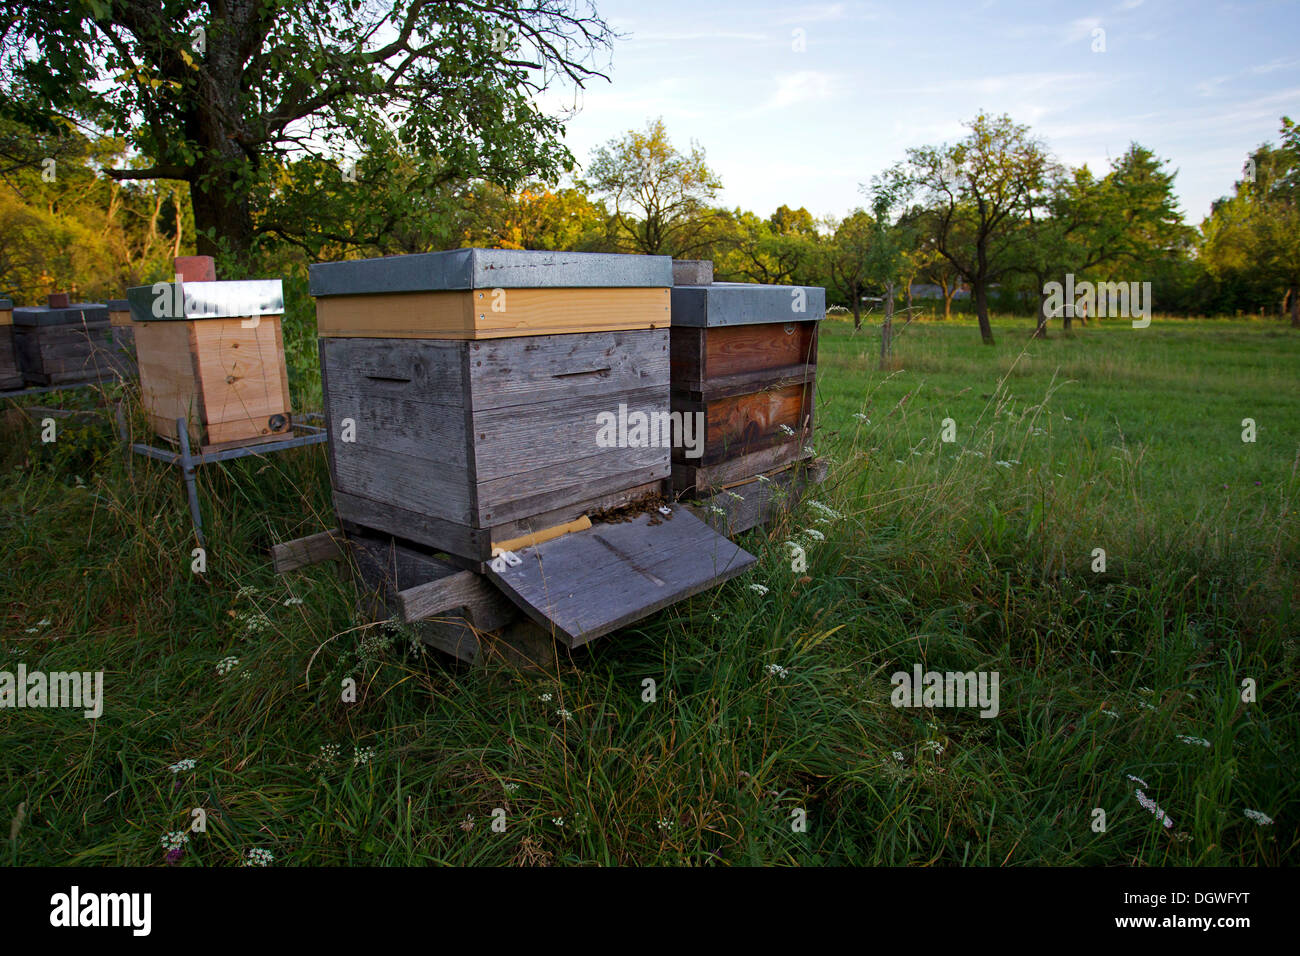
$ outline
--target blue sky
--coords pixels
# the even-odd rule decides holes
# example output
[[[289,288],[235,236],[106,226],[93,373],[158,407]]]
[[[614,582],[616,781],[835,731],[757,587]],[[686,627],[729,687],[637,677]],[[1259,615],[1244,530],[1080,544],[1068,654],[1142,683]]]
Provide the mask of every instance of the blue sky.
[[[1104,3],[1005,0],[790,3],[659,0],[596,0],[598,12],[626,37],[614,43],[611,85],[597,79],[578,97],[579,113],[568,123],[567,142],[582,163],[596,146],[661,115],[676,145],[699,141],[724,185],[723,203],[768,215],[781,203],[839,217],[866,200],[857,186],[904,156],[906,147],[955,140],[964,132],[962,125],[982,108],[1030,125],[1059,160],[1100,172],[1134,140],[1152,149],[1178,170],[1176,186],[1188,223],[1199,224],[1213,199],[1230,192],[1250,148],[1276,139],[1281,115],[1300,118],[1300,0],[1219,3],[1188,0],[1110,0]],[[1104,30],[1105,52],[1093,52],[1095,29]],[[573,105],[573,92],[546,100]],[[805,50],[796,51],[796,30],[802,31]]]

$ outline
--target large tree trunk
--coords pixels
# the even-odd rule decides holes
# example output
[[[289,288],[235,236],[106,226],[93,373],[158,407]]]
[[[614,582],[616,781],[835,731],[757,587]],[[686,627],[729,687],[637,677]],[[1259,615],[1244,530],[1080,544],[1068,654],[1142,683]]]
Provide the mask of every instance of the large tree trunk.
[[[893,282],[889,282],[886,286],[886,291],[884,307],[884,317],[881,328],[881,338],[880,367],[882,371],[890,371],[890,361],[892,350],[892,329],[894,294]]]
[[[218,174],[210,177],[197,177],[198,181],[191,184],[191,198],[195,221],[197,254],[214,256],[218,261],[218,274],[223,278],[233,278],[239,275],[239,269],[246,266],[253,239],[253,221],[247,193],[237,187],[232,176],[227,182]]]
[[[855,289],[852,295],[852,309],[855,331],[860,330],[862,325],[861,316],[861,296],[859,291]]]
[[[1290,289],[1290,303],[1291,327],[1300,329],[1300,289],[1293,285]]]
[[[982,278],[978,278],[972,283],[974,290],[979,329],[983,343],[987,345],[995,345],[988,312],[986,281]]]

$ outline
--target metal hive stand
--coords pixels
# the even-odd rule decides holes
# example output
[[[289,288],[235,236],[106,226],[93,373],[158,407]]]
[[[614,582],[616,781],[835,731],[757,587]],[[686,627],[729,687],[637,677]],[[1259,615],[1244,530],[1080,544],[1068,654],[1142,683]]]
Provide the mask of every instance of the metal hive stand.
[[[123,442],[129,444],[130,451],[181,468],[185,484],[197,540],[200,547],[205,547],[201,509],[198,497],[195,477],[197,466],[274,452],[326,442],[328,435],[323,427],[292,421],[291,428],[305,433],[283,440],[249,445],[204,453],[194,454],[191,449],[186,419],[176,419],[179,450],[157,447],[141,442],[131,444],[120,404],[117,410],[117,423]],[[320,415],[308,415],[310,419]]]

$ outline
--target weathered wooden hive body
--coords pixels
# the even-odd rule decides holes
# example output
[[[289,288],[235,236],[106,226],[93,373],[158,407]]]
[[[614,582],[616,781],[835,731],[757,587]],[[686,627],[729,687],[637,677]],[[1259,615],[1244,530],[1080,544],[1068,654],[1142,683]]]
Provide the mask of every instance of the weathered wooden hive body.
[[[120,352],[129,357],[134,365],[136,352],[135,341],[135,330],[138,325],[132,317],[129,302],[125,299],[114,299],[107,303],[113,344]]]
[[[471,249],[311,266],[310,290],[316,298],[332,487],[336,512],[355,549],[380,540],[378,567],[392,564],[400,588],[402,567],[432,568],[435,552],[458,566],[485,574],[519,609],[568,646],[576,646],[741,572],[755,560],[681,508],[657,511],[670,489],[671,441],[632,441],[619,423],[668,419],[670,408],[669,351],[671,261],[666,257]],[[436,580],[421,587],[446,606],[445,584]],[[637,514],[609,522],[609,511],[626,507]],[[516,563],[489,560],[504,549]]]
[[[705,262],[677,263],[677,282],[672,292],[671,365],[673,411],[684,415],[701,414],[704,422],[704,437],[697,448],[673,448],[673,484],[675,492],[709,492],[812,457],[809,447],[812,437],[818,325],[825,315],[825,289],[812,287],[713,282],[711,264]]]
[[[66,295],[54,294],[48,306],[13,309],[13,332],[15,349],[25,384],[33,387],[107,381],[132,375],[135,370],[128,359],[114,346],[106,306],[100,303],[68,303]]]
[[[667,411],[669,390],[668,339],[670,266],[667,258],[476,250],[453,252],[312,265],[311,292],[316,297],[336,510],[343,520],[402,537],[469,560],[489,559],[493,544],[664,488],[671,469],[669,447],[600,447],[597,423],[600,413]]]
[[[134,288],[127,290],[139,369],[142,404],[155,430],[164,438],[177,439],[177,418],[186,420],[190,439],[208,451],[283,438],[291,429],[291,409],[281,327],[283,296],[281,280],[215,281],[208,256],[177,260],[181,281]]]
[[[14,337],[13,318],[13,302],[8,299],[0,299],[0,391],[20,389],[23,385],[23,377],[18,361]]]

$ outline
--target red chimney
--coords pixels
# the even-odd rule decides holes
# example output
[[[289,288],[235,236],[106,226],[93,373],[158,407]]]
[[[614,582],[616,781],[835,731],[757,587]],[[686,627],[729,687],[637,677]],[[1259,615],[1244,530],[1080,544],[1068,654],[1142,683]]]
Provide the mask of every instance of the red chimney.
[[[54,309],[60,309],[69,307],[69,294],[64,292],[49,293],[48,300],[48,307]]]

